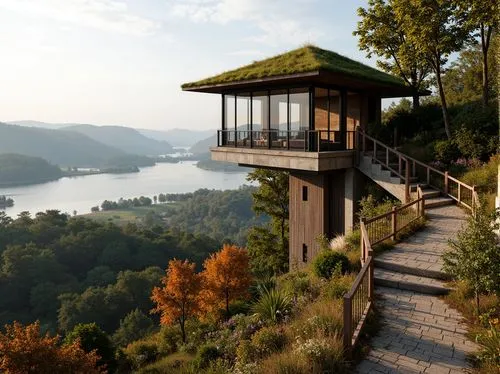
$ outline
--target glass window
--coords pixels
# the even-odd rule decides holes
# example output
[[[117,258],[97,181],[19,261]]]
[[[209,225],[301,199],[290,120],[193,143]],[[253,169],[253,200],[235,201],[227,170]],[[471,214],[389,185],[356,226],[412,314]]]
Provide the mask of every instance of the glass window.
[[[225,119],[224,126],[226,130],[234,130],[236,121],[235,114],[235,97],[231,95],[226,95],[224,96],[225,104],[224,102],[225,110]]]
[[[267,92],[254,92],[252,99],[252,113],[253,131],[261,131],[262,129],[269,130],[269,117],[268,108],[269,110],[268,96]]]
[[[271,101],[270,105],[271,113],[271,120],[270,127],[273,140],[278,138],[280,136],[286,137],[286,133],[279,133],[282,132],[286,132],[288,129],[288,115],[287,94],[285,89],[281,91],[275,91],[271,92]]]
[[[315,130],[328,130],[328,90],[321,88],[315,88]]]
[[[335,90],[330,90],[330,109],[329,113],[330,125],[330,131],[340,131],[340,123],[341,99],[340,92]]]
[[[236,98],[237,102],[237,126],[239,131],[245,131],[250,130],[250,93],[246,94],[238,94]]]
[[[356,93],[348,92],[347,97],[347,131],[354,131],[356,127],[360,122],[360,114],[361,106],[360,95]]]
[[[308,89],[291,89],[289,98],[290,102],[290,131],[304,131],[309,129],[309,117],[310,113],[309,106],[309,94]]]

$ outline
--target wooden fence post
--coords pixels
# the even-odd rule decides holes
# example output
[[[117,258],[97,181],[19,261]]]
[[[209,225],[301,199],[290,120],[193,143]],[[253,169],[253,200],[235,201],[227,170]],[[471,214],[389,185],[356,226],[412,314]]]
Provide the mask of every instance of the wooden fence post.
[[[374,301],[374,267],[373,252],[371,251],[370,250],[369,257],[371,257],[369,267],[369,294],[368,292],[369,301]]]
[[[391,220],[392,228],[391,240],[394,241],[395,241],[396,237],[397,223],[396,214],[396,208],[394,205],[392,208]]]
[[[411,199],[410,196],[410,167],[409,162],[406,158],[405,163],[405,203],[409,203]]]
[[[444,176],[444,191],[445,195],[448,195],[449,188],[448,171],[445,171]]]
[[[352,340],[351,334],[352,332],[352,300],[346,295],[343,300],[343,318],[344,322],[343,331],[343,343],[346,357],[348,360],[351,358]]]

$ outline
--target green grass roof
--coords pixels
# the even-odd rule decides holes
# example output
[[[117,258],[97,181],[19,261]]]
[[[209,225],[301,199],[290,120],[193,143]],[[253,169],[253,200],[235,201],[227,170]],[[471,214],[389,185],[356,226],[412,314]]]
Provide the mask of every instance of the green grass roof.
[[[396,77],[331,51],[325,50],[315,46],[307,45],[307,46],[297,49],[260,61],[205,79],[195,82],[187,83],[182,85],[182,89],[196,88],[198,87],[240,82],[251,80],[318,71],[323,70],[347,75],[353,77],[391,85],[404,86],[404,82],[400,79]]]

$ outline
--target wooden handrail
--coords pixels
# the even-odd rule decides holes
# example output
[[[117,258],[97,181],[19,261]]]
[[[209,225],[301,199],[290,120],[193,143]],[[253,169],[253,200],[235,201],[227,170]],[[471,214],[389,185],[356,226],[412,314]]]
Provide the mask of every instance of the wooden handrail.
[[[433,186],[442,192],[444,195],[453,199],[463,206],[471,210],[473,215],[479,205],[479,199],[474,187],[462,182],[456,178],[450,176],[447,171],[443,172],[412,157],[394,149],[372,137],[368,135],[358,127],[357,130],[362,138],[362,151],[366,152],[366,138],[374,143],[374,147],[376,150],[376,145],[386,148],[385,163],[378,159],[375,153],[373,159],[381,164],[386,168],[401,178],[405,181],[405,202],[410,201],[410,194],[409,181],[412,176],[415,177],[417,172],[416,168],[417,164],[425,169],[426,184],[431,185],[431,173],[434,173],[442,178],[442,186]],[[397,171],[389,166],[389,151],[398,156],[399,164]],[[471,196],[471,203],[467,203],[468,199],[463,198],[465,190],[469,191],[464,195]],[[457,185],[457,191],[456,195],[452,192],[456,189],[451,188],[451,182]],[[402,161],[405,161],[405,173],[404,178],[402,175]],[[410,173],[410,161],[412,165]]]

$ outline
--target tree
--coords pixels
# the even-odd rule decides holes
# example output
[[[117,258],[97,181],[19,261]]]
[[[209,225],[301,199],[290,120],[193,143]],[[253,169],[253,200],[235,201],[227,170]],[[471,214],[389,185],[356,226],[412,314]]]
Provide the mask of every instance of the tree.
[[[251,182],[258,182],[259,186],[256,192],[252,193],[253,199],[253,209],[258,215],[265,214],[271,217],[271,222],[273,230],[280,239],[280,247],[279,251],[283,253],[288,252],[288,230],[289,208],[289,174],[285,172],[266,169],[257,169],[247,175],[247,180]]]
[[[67,334],[64,341],[68,346],[75,342],[79,342],[81,348],[86,352],[95,352],[100,358],[98,361],[98,365],[107,368],[108,370],[114,368],[115,362],[114,358],[115,350],[110,339],[106,333],[102,331],[96,323],[89,323],[85,324],[79,324],[74,327],[72,331]]]
[[[119,346],[125,346],[130,343],[134,341],[138,340],[150,333],[153,327],[153,323],[152,319],[147,316],[140,310],[136,308],[128,314],[124,319],[120,320],[120,326],[113,335],[113,341]]]
[[[489,213],[482,203],[482,207],[477,211],[475,215],[470,215],[467,220],[467,226],[457,233],[457,240],[450,240],[449,244],[452,249],[443,255],[444,266],[444,270],[458,280],[466,281],[474,291],[476,302],[476,311],[479,316],[479,296],[484,293],[500,292],[500,251],[497,245],[497,239],[495,231],[499,226],[496,220],[500,215],[500,211]]]
[[[185,322],[189,318],[195,315],[199,312],[199,294],[201,286],[201,276],[195,272],[196,265],[188,261],[174,260],[170,260],[165,276],[161,281],[164,287],[154,287],[151,298],[156,306],[151,312],[161,314],[161,324],[168,325],[178,323],[181,330],[183,342],[186,342]]]
[[[153,198],[154,204],[157,204],[158,200],[158,196],[156,195],[154,195]]]
[[[439,93],[446,135],[451,139],[450,124],[450,117],[442,81],[443,67],[446,63],[449,55],[454,52],[459,50],[468,36],[467,30],[463,28],[456,15],[456,6],[450,0],[393,0],[394,12],[397,21],[407,37],[407,41],[415,48],[418,55],[423,57],[431,67],[435,75]]]
[[[423,56],[408,37],[395,16],[391,0],[369,0],[367,8],[358,7],[358,15],[362,20],[358,22],[357,30],[352,33],[359,37],[358,45],[360,49],[367,52],[367,57],[371,58],[373,53],[384,60],[377,60],[377,65],[383,70],[401,77],[413,90],[413,109],[418,109],[420,105],[419,100],[419,91],[425,86],[424,81],[431,71],[428,61]]]
[[[222,250],[211,255],[204,263],[204,269],[202,273],[204,288],[201,293],[202,307],[206,310],[212,312],[224,308],[227,319],[229,316],[229,306],[230,302],[246,297],[252,281],[249,264],[249,257],[246,250],[233,245],[224,244]]]
[[[289,255],[287,250],[283,251],[281,246],[279,237],[273,233],[271,227],[261,227],[255,226],[250,229],[248,233],[248,251],[250,258],[252,272],[258,276],[270,276],[288,271],[288,259]]]
[[[474,32],[479,32],[475,36],[479,36],[482,55],[482,98],[483,106],[487,107],[490,95],[489,70],[489,60],[488,56],[493,33],[498,25],[498,17],[499,7],[497,1],[471,0],[455,0],[458,6],[458,16],[464,20],[464,26]]]
[[[0,371],[8,373],[17,374],[35,373],[40,374],[63,374],[67,373],[80,374],[105,373],[105,371],[97,366],[99,357],[95,351],[87,353],[80,347],[80,343],[76,341],[70,344],[59,346],[59,336],[51,337],[49,334],[41,335],[39,321],[32,324],[24,326],[17,322],[5,326],[5,333],[0,332]]]

